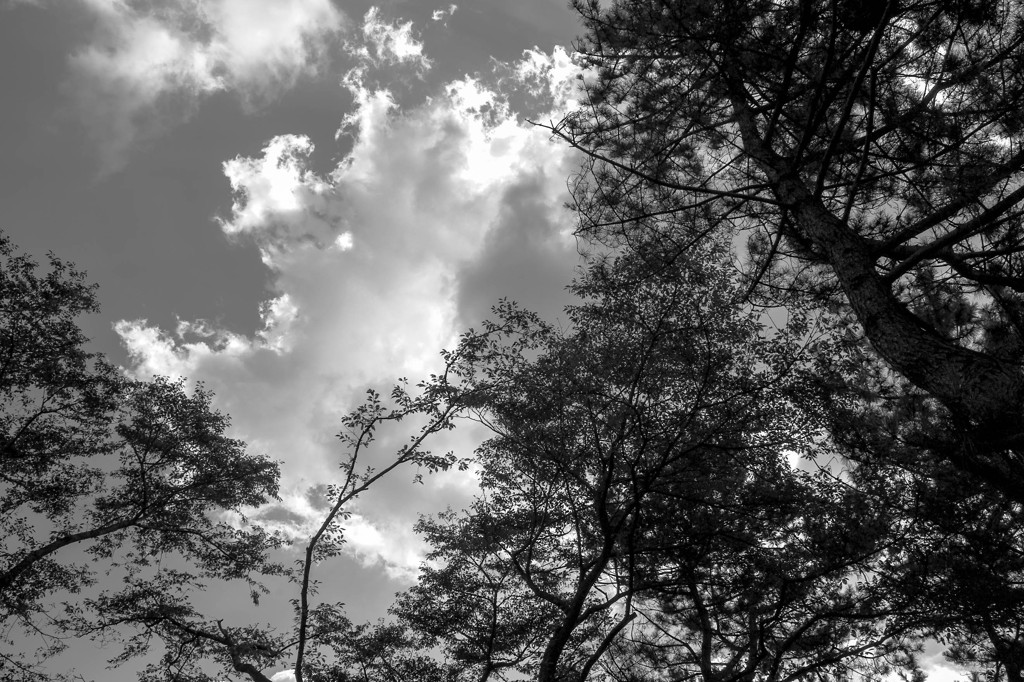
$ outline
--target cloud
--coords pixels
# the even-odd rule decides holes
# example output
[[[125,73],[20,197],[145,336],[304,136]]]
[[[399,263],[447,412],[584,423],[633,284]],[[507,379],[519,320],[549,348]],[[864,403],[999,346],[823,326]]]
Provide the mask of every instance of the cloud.
[[[458,8],[456,4],[452,3],[447,8],[433,11],[432,16],[432,20],[446,22],[447,17],[450,17]]]
[[[327,63],[327,47],[338,38],[343,26],[343,16],[330,0],[170,0],[162,2],[139,0],[77,0],[91,15],[95,24],[89,42],[69,56],[71,75],[68,89],[92,139],[100,146],[102,171],[111,172],[120,169],[134,141],[159,134],[166,127],[188,117],[204,97],[219,91],[235,91],[248,107],[269,101],[305,75],[314,74]]]
[[[352,247],[351,234],[339,229],[345,218],[343,206],[336,201],[333,187],[327,179],[321,178],[307,169],[314,146],[305,136],[281,135],[270,141],[259,158],[238,157],[224,164],[224,173],[230,182],[234,197],[231,218],[217,220],[227,235],[248,235],[260,244],[265,264],[272,267],[274,254],[281,250],[286,250],[301,242],[322,248],[332,244],[341,251]]]
[[[372,521],[356,513],[345,523],[345,536],[347,543],[351,546],[356,557],[367,567],[381,565],[388,576],[396,580],[411,583],[415,581],[419,567],[427,550],[423,541],[414,533],[410,524],[392,521]]]
[[[142,320],[119,322],[116,329],[130,353],[136,375],[168,374],[202,380],[217,393],[220,408],[232,415],[235,433],[257,450],[283,461],[283,508],[311,523],[323,515],[307,488],[333,479],[342,454],[336,439],[341,415],[359,402],[367,386],[386,389],[397,376],[423,377],[440,367],[439,349],[453,348],[464,325],[478,323],[500,296],[513,294],[528,306],[558,309],[577,260],[570,217],[565,210],[565,177],[577,167],[578,159],[543,130],[522,121],[508,104],[508,92],[519,85],[511,77],[464,79],[447,84],[420,105],[401,111],[390,92],[374,89],[349,74],[356,105],[343,124],[353,143],[350,152],[329,173],[315,174],[309,166],[316,152],[307,137],[286,134],[269,141],[259,156],[234,158],[223,165],[235,196],[231,213],[217,221],[226,236],[255,242],[272,277],[273,292],[262,308],[263,328],[251,337],[239,336],[202,321],[181,322],[173,332],[157,329]],[[409,529],[418,512],[464,499],[474,487],[471,477],[448,473],[413,487],[409,470],[397,473],[361,499],[349,528],[347,550],[365,562],[382,562],[392,576],[409,576],[420,560]],[[380,433],[366,464],[380,464],[411,435],[411,424]],[[469,454],[481,437],[480,431],[462,427],[433,449]],[[280,510],[273,519],[301,530],[304,524]],[[567,100],[561,94],[546,101],[552,113],[564,109]],[[554,63],[569,58],[559,51],[545,57]],[[567,92],[551,85],[548,93]]]
[[[362,29],[362,45],[348,44],[351,53],[376,66],[402,64],[414,66],[419,72],[424,72],[430,68],[430,61],[423,52],[423,44],[413,35],[413,25],[411,21],[399,24],[382,20],[379,8],[371,7],[365,14]]]

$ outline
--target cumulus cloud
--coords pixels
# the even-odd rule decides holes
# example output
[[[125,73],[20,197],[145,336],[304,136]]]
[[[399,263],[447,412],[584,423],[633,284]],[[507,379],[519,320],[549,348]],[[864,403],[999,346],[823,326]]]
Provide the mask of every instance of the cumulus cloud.
[[[353,142],[350,152],[329,173],[315,174],[309,167],[316,150],[304,136],[284,135],[269,141],[259,156],[231,159],[223,165],[235,195],[231,213],[218,221],[225,235],[255,242],[272,276],[273,294],[262,308],[263,328],[246,338],[201,321],[183,322],[169,332],[140,321],[118,323],[117,330],[132,356],[136,375],[168,374],[202,380],[217,393],[219,407],[232,415],[236,434],[257,450],[283,460],[284,490],[281,509],[266,511],[267,520],[300,532],[322,515],[309,486],[334,480],[341,454],[336,438],[340,415],[357,405],[367,385],[385,389],[397,376],[421,377],[440,367],[439,349],[454,346],[464,325],[477,323],[501,295],[512,295],[528,306],[557,309],[564,300],[558,295],[577,263],[570,216],[565,212],[565,177],[576,168],[579,159],[542,130],[523,121],[508,102],[521,66],[513,65],[499,78],[467,78],[448,84],[420,105],[401,111],[390,92],[374,89],[351,73],[348,85],[357,97],[343,125]],[[348,528],[348,550],[365,563],[381,562],[393,577],[409,577],[419,563],[419,549],[409,530],[417,513],[473,491],[472,477],[447,474],[411,486],[412,471],[388,479],[360,501]],[[434,450],[470,454],[481,432],[460,428]],[[411,434],[406,430],[382,434],[366,464],[380,463]],[[568,105],[570,85],[544,84],[552,117]],[[534,85],[561,72],[534,66],[529,69]],[[554,65],[569,58],[560,50],[545,57]],[[537,54],[527,56],[536,65],[543,58]]]
[[[345,538],[352,547],[355,555],[365,567],[382,566],[387,575],[396,580],[410,583],[415,581],[423,556],[427,550],[423,541],[414,533],[410,524],[393,520],[381,521],[372,521],[355,513],[345,524]]]
[[[382,18],[379,8],[371,7],[365,14],[362,29],[362,44],[356,45],[350,43],[349,48],[351,52],[376,66],[401,64],[410,65],[421,71],[426,71],[430,66],[430,60],[425,56],[422,43],[414,34],[412,22],[399,23],[386,21]]]
[[[535,48],[524,51],[522,60],[513,66],[513,81],[521,85],[516,90],[520,92],[525,91],[542,103],[549,101],[565,102],[565,109],[574,110],[580,105],[579,97],[582,93],[579,88],[579,80],[584,75],[571,55],[558,47],[549,55]]]
[[[230,182],[234,197],[231,218],[217,220],[227,235],[247,234],[260,244],[265,264],[272,267],[275,252],[292,248],[299,241],[320,248],[332,243],[343,251],[351,247],[351,234],[339,229],[345,219],[343,208],[336,200],[332,183],[307,169],[314,147],[307,137],[283,134],[271,140],[264,148],[260,158],[239,157],[224,163],[224,173]]]
[[[454,3],[449,5],[446,9],[440,9],[432,12],[432,21],[440,21],[444,22],[449,17],[459,8]]]
[[[144,0],[76,0],[91,13],[95,25],[90,41],[70,56],[71,75],[69,89],[91,137],[100,145],[102,169],[107,172],[119,169],[135,139],[155,135],[165,127],[188,116],[204,96],[220,91],[235,91],[248,106],[266,102],[305,75],[314,73],[326,63],[327,47],[338,38],[343,25],[342,14],[330,0],[174,0],[151,2]]]

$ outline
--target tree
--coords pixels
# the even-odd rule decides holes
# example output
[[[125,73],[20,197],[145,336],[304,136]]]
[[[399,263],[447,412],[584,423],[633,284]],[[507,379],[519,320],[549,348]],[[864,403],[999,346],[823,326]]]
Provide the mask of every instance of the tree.
[[[1024,231],[1021,220],[1024,215],[1024,15],[1018,0],[871,0],[613,0],[573,0],[587,31],[578,48],[591,72],[584,109],[551,126],[552,131],[591,159],[574,186],[582,233],[606,239],[632,240],[656,237],[682,248],[720,227],[748,240],[740,255],[747,273],[750,301],[771,307],[801,298],[847,312],[887,366],[918,388],[918,399],[945,415],[930,432],[919,434],[933,454],[1019,502],[1024,502]]]
[[[75,322],[76,315],[97,310],[93,286],[86,285],[83,274],[51,254],[45,275],[30,257],[16,253],[7,237],[0,235],[0,536],[0,620],[6,640],[0,650],[0,676],[10,680],[42,677],[31,657],[11,654],[42,638],[41,657],[60,649],[68,628],[94,622],[96,615],[71,602],[64,614],[53,610],[52,599],[64,599],[96,583],[99,568],[133,581],[163,555],[183,556],[189,563],[172,581],[199,590],[206,579],[245,580],[258,587],[251,574],[266,569],[265,552],[277,541],[257,528],[240,530],[218,520],[219,514],[261,505],[277,494],[278,466],[265,457],[247,454],[244,444],[224,435],[229,421],[210,407],[211,395],[199,388],[189,393],[182,382],[129,380],[100,356],[85,350],[86,340]],[[68,557],[76,546],[85,560]]]
[[[175,572],[165,572],[105,593],[88,602],[92,610],[103,615],[95,629],[130,628],[124,652],[113,661],[118,664],[149,653],[154,642],[162,645],[164,655],[141,671],[140,679],[153,682],[164,680],[206,682],[243,675],[253,682],[270,682],[268,668],[289,665],[297,682],[350,681],[397,682],[408,679],[443,681],[438,665],[422,652],[410,652],[407,640],[400,628],[383,625],[375,627],[353,625],[344,613],[343,604],[316,600],[320,580],[315,577],[316,567],[340,554],[345,541],[344,521],[350,516],[352,503],[384,477],[407,465],[431,472],[446,470],[457,462],[453,453],[435,454],[425,447],[432,437],[451,429],[473,393],[452,387],[447,370],[411,388],[403,378],[386,399],[369,389],[365,401],[343,418],[344,429],[338,436],[347,452],[340,462],[341,479],[325,488],[330,507],[303,546],[293,568],[274,572],[283,574],[294,588],[292,625],[243,623],[234,625],[200,608],[187,598],[195,586]],[[418,424],[412,436],[392,457],[372,466],[364,463],[380,428],[407,421]],[[449,370],[458,362],[459,354],[445,354]]]
[[[46,274],[0,234],[0,535],[0,619],[5,641],[0,650],[0,675],[6,680],[43,680],[53,676],[40,664],[73,636],[89,636],[116,644],[113,665],[155,653],[139,675],[146,680],[213,680],[242,674],[254,682],[268,682],[267,668],[291,660],[297,681],[428,679],[437,666],[428,656],[398,652],[402,634],[392,627],[353,626],[338,603],[318,602],[314,567],[340,554],[351,503],[382,478],[409,464],[434,473],[456,463],[453,453],[433,454],[424,445],[435,434],[451,429],[468,395],[454,390],[444,372],[411,389],[404,379],[384,399],[374,390],[343,420],[341,478],[323,490],[331,504],[292,569],[272,562],[271,551],[283,548],[283,539],[247,522],[244,513],[277,497],[278,465],[265,457],[249,455],[243,442],[225,436],[230,421],[211,407],[212,395],[198,387],[190,392],[183,381],[134,381],[85,347],[87,340],[75,322],[78,315],[96,311],[95,286],[86,284],[84,275],[51,253]],[[294,585],[294,625],[231,624],[203,610],[195,598],[211,583],[245,583],[256,605],[269,579]],[[389,461],[368,466],[365,455],[381,427],[409,420],[418,423],[414,434]],[[41,637],[44,643],[34,657],[11,654]]]
[[[891,554],[878,571],[879,580],[895,602],[902,604],[900,619],[915,618],[920,624],[919,632],[945,645],[944,656],[957,666],[990,681],[1021,682],[1024,645],[1024,591],[1021,587],[1024,570],[1021,531],[1024,526],[1024,510],[1016,503],[981,494],[957,472],[951,469],[910,476],[892,469],[885,471],[887,495],[899,524],[906,526],[911,541]]]
[[[954,662],[978,666],[989,679],[1016,679],[1020,669],[1022,518],[1022,291],[1022,122],[1024,30],[1018,1],[923,2],[621,0],[613,3],[577,2],[588,31],[580,46],[591,72],[586,109],[552,126],[553,132],[588,154],[589,162],[573,187],[584,233],[628,247],[652,240],[681,252],[723,230],[731,234],[746,281],[744,299],[764,308],[812,303],[846,340],[839,357],[820,356],[805,386],[826,398],[829,439],[849,463],[856,492],[887,507],[905,542],[890,548],[874,574],[898,607],[893,616],[950,645],[947,653]]]
[[[463,337],[459,373],[472,393],[475,416],[495,434],[477,453],[482,494],[466,512],[420,521],[432,548],[419,583],[396,602],[395,615],[428,647],[441,647],[453,679],[485,681],[527,677],[543,682],[595,679],[629,681],[700,677],[718,682],[791,681],[814,675],[823,679],[885,660],[896,663],[912,643],[914,622],[890,620],[894,605],[871,576],[888,550],[902,541],[884,511],[834,476],[793,470],[783,452],[814,450],[818,421],[795,402],[803,399],[799,368],[803,354],[828,350],[797,315],[773,335],[762,334],[757,314],[736,305],[738,288],[720,261],[727,249],[712,241],[682,254],[653,245],[650,251],[595,265],[573,289],[583,301],[567,310],[571,327],[559,331],[509,303],[495,309],[499,320]]]

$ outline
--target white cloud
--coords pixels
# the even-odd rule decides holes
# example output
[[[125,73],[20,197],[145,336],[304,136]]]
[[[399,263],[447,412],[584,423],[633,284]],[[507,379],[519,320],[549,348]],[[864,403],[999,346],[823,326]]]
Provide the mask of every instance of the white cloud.
[[[932,640],[925,643],[923,654],[920,658],[921,667],[926,674],[929,682],[963,682],[970,679],[970,670],[952,664],[943,654],[947,647],[937,642]]]
[[[349,250],[353,247],[353,240],[351,232],[344,232],[336,237],[333,245],[336,249],[344,251]]]
[[[350,51],[377,66],[383,65],[406,64],[414,66],[422,72],[429,69],[430,63],[423,51],[423,44],[413,34],[413,25],[411,21],[400,24],[383,20],[379,8],[371,7],[364,16],[362,30],[363,46],[350,47]]]
[[[426,551],[423,541],[415,534],[407,523],[375,523],[355,513],[346,523],[345,538],[363,565],[369,567],[381,565],[389,577],[404,582],[414,582]]]
[[[518,119],[506,104],[505,93],[472,78],[449,84],[421,105],[402,112],[389,92],[371,89],[353,73],[348,84],[356,95],[355,110],[344,120],[353,140],[351,151],[330,173],[317,175],[308,168],[313,148],[306,137],[290,135],[273,138],[258,157],[228,160],[224,167],[236,197],[231,213],[218,222],[226,235],[255,241],[271,273],[274,295],[263,307],[264,328],[253,337],[242,337],[201,322],[183,323],[168,333],[140,321],[119,323],[117,330],[133,358],[136,375],[185,375],[203,381],[217,393],[219,407],[232,415],[236,435],[248,441],[252,450],[283,460],[283,507],[273,512],[278,522],[305,527],[320,514],[304,493],[311,484],[332,480],[341,453],[334,435],[340,430],[339,416],[356,405],[368,384],[384,389],[398,376],[423,377],[440,366],[439,349],[453,347],[464,323],[478,323],[500,296],[509,295],[532,307],[560,307],[560,287],[569,280],[576,263],[570,216],[564,210],[566,176],[576,168],[577,158],[545,132]],[[425,486],[411,486],[412,471],[402,471],[361,498],[348,533],[348,551],[365,563],[379,562],[395,577],[408,577],[419,563],[419,550],[408,531],[418,512],[437,507],[472,488],[465,476],[427,477]],[[366,464],[380,463],[410,435],[410,424],[381,434]],[[433,450],[468,454],[479,440],[479,431],[460,429]],[[564,97],[546,103],[555,111],[565,106]],[[507,77],[501,88],[516,87]]]
[[[294,82],[302,74],[318,68],[327,42],[342,28],[342,17],[335,4],[328,0],[220,0],[209,3],[209,19],[216,32],[208,51],[247,96],[260,98]]]
[[[931,682],[961,682],[966,679],[969,679],[969,674],[965,674],[964,670],[954,668],[948,665],[944,665],[940,663],[934,663],[934,664],[922,666],[927,675],[927,679]]]
[[[312,143],[304,136],[282,135],[273,139],[264,148],[260,158],[239,157],[224,163],[224,173],[230,183],[235,196],[231,218],[218,221],[227,235],[249,234],[261,244],[265,264],[273,267],[273,254],[280,248],[292,248],[296,242],[306,242],[321,247],[344,236],[337,229],[345,217],[334,197],[332,185],[306,168],[313,149]]]
[[[452,3],[445,9],[436,10],[432,12],[432,21],[446,21],[447,17],[451,16],[458,8],[456,4]]]
[[[578,97],[580,93],[578,76],[582,75],[580,68],[569,53],[557,46],[550,56],[536,48],[524,51],[523,59],[515,67],[516,81],[521,84],[521,88],[542,101],[560,101],[565,103],[565,109],[572,110],[577,109],[580,103]]]
[[[107,172],[119,169],[136,138],[156,135],[167,125],[187,117],[205,95],[224,90],[237,92],[248,106],[264,102],[293,85],[303,75],[314,73],[325,63],[326,48],[342,30],[342,15],[330,0],[169,0],[157,3],[140,0],[77,0],[91,12],[95,26],[90,42],[70,56],[72,76],[69,86],[77,107],[92,137],[100,145],[102,169]]]

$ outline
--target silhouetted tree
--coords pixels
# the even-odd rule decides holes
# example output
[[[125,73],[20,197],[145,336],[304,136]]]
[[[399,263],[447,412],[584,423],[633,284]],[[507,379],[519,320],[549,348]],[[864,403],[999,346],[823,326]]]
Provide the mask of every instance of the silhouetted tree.
[[[442,648],[455,680],[528,679],[543,681],[682,679],[694,676],[719,682],[791,681],[895,662],[912,641],[910,620],[889,621],[893,606],[869,575],[900,536],[892,533],[885,511],[832,475],[793,470],[785,452],[817,450],[818,421],[808,409],[797,409],[804,356],[825,348],[797,314],[775,334],[764,335],[757,314],[736,304],[740,291],[721,261],[727,249],[705,242],[683,255],[673,252],[652,277],[650,266],[658,251],[595,264],[573,289],[583,302],[567,309],[569,329],[555,329],[509,303],[496,309],[498,320],[463,338],[459,373],[473,393],[475,416],[495,434],[478,452],[481,497],[463,514],[449,513],[419,524],[432,547],[418,584],[399,599],[394,612],[428,646]]]
[[[452,428],[466,396],[449,385],[446,372],[410,389],[404,381],[394,387],[387,399],[370,389],[364,402],[342,419],[346,428],[338,435],[347,451],[340,464],[341,480],[325,487],[329,508],[308,538],[293,568],[285,571],[294,591],[292,625],[243,623],[235,624],[186,598],[192,586],[171,573],[158,580],[151,577],[125,589],[107,592],[90,602],[91,607],[104,615],[100,627],[127,626],[135,630],[117,664],[148,653],[155,642],[165,651],[158,661],[147,665],[139,678],[146,681],[183,680],[210,682],[240,673],[253,682],[270,682],[269,668],[288,666],[298,682],[329,680],[371,680],[428,679],[435,667],[430,658],[407,650],[400,628],[356,626],[346,617],[342,604],[316,599],[321,580],[314,569],[340,554],[345,541],[345,520],[351,515],[351,504],[377,482],[401,467],[412,466],[433,472],[449,468],[457,461],[452,453],[434,454],[424,446],[431,437]],[[389,459],[377,465],[366,464],[367,453],[380,428],[409,419],[419,424],[415,434]],[[421,677],[402,678],[416,670]]]
[[[251,575],[265,568],[265,552],[277,541],[257,528],[240,530],[217,520],[217,515],[263,504],[277,494],[278,466],[265,457],[248,455],[242,442],[224,436],[229,420],[210,408],[210,395],[199,388],[189,394],[181,382],[129,380],[97,354],[88,352],[75,316],[97,310],[93,286],[85,284],[84,275],[51,254],[45,275],[31,258],[17,253],[6,237],[0,234],[0,539],[0,630],[0,676],[7,680],[40,678],[32,653],[18,654],[41,640],[40,657],[60,650],[68,629],[92,625],[97,615],[72,602],[63,612],[58,602],[93,584],[101,571],[117,575],[129,582],[148,571],[161,555],[181,556],[188,564],[182,571],[157,573],[157,581],[165,579],[195,589],[208,579],[242,580],[259,589]]]
[[[408,464],[432,472],[447,468],[457,461],[452,453],[434,454],[423,446],[430,437],[452,428],[468,394],[454,390],[443,373],[411,389],[403,379],[385,398],[373,390],[345,417],[339,438],[346,449],[339,481],[324,488],[329,506],[292,569],[268,561],[268,552],[282,547],[282,539],[244,521],[236,527],[219,520],[268,503],[277,493],[278,465],[265,457],[248,455],[242,442],[224,436],[229,420],[212,409],[210,393],[161,378],[148,382],[131,380],[97,354],[88,352],[76,316],[97,310],[94,289],[79,271],[51,254],[46,273],[0,235],[0,524],[0,619],[4,640],[0,653],[0,675],[5,680],[39,680],[60,676],[36,665],[74,636],[92,636],[114,645],[113,665],[147,656],[141,680],[215,680],[240,674],[255,682],[269,682],[267,668],[291,664],[297,681],[427,679],[436,665],[429,656],[401,650],[402,633],[393,626],[353,626],[338,603],[318,601],[314,567],[340,554],[351,503],[383,477]],[[294,589],[294,625],[245,623],[234,625],[207,610],[196,597],[212,582],[245,582],[258,605],[265,578],[290,579]],[[417,422],[415,435],[383,464],[367,464],[366,453],[381,427],[406,420]],[[14,654],[42,636],[45,645],[34,656]],[[82,547],[72,560],[65,548]]]
[[[683,248],[715,227],[747,239],[738,255],[747,273],[750,301],[770,307],[802,298],[848,313],[886,365],[920,389],[917,398],[942,415],[930,428],[931,453],[1024,503],[1024,229],[1024,13],[1018,0],[887,0],[867,2],[848,0],[573,0],[587,29],[578,47],[591,70],[584,107],[550,129],[590,158],[574,187],[583,233],[614,241],[659,238]]]

